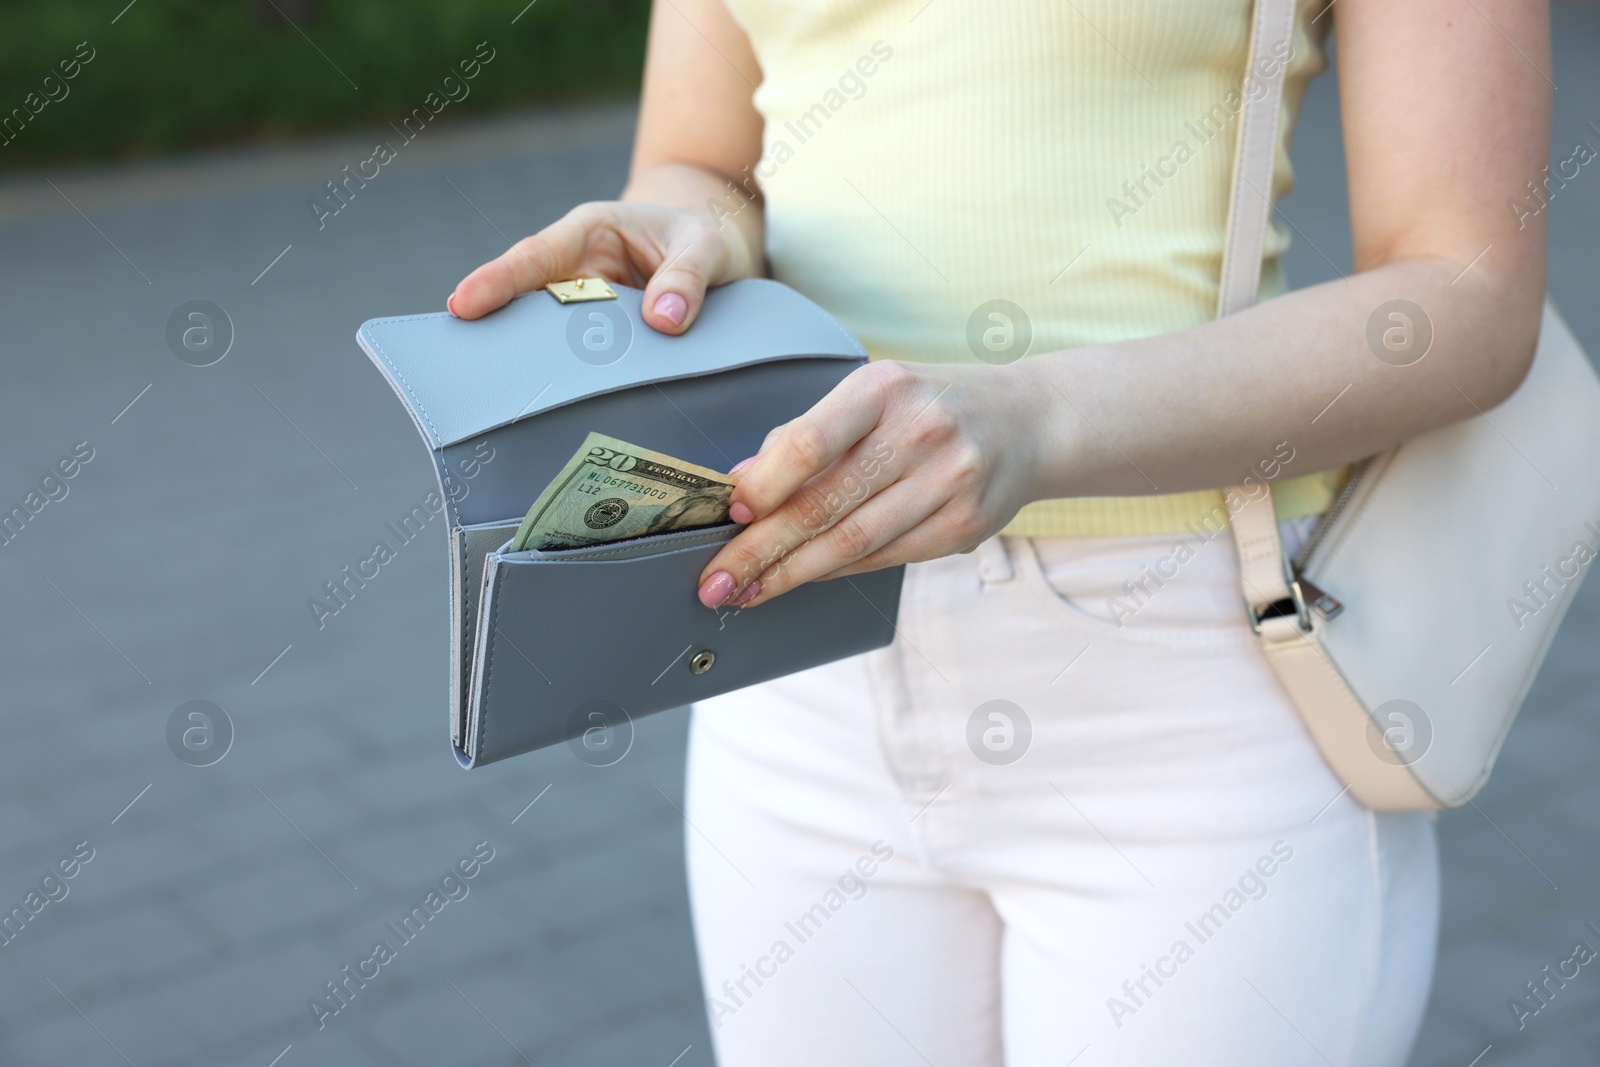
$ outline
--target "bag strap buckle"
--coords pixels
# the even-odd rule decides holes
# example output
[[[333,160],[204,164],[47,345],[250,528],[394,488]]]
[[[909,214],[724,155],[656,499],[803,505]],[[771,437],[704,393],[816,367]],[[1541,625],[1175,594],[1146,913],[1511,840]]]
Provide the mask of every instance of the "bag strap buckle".
[[[1300,579],[1292,579],[1287,584],[1292,596],[1268,603],[1258,610],[1256,606],[1249,598],[1245,598],[1245,605],[1251,629],[1258,635],[1262,635],[1262,624],[1264,620],[1294,616],[1300,635],[1310,635],[1314,629],[1304,591]]]

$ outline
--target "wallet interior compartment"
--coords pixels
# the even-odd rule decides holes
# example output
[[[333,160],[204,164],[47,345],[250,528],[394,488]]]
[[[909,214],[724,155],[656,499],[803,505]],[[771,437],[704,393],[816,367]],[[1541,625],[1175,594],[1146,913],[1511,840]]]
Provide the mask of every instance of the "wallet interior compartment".
[[[674,531],[579,547],[513,552],[504,552],[504,545],[498,554],[503,560],[546,560],[589,561],[632,558],[711,544],[720,545],[732,539],[743,527],[730,521],[711,526]]]
[[[616,723],[676,707],[888,644],[894,635],[903,567],[807,584],[757,608],[706,609],[696,596],[698,574],[740,527],[728,526],[677,532],[589,548],[545,553],[491,553],[485,561],[483,599],[473,658],[465,761],[476,766],[581,736],[598,708]]]
[[[451,665],[451,735],[453,744],[459,749],[464,748],[467,731],[467,713],[470,700],[471,660],[481,596],[486,557],[508,541],[520,525],[520,517],[499,521],[451,528],[452,543],[450,576],[452,632],[457,635],[456,656]]]

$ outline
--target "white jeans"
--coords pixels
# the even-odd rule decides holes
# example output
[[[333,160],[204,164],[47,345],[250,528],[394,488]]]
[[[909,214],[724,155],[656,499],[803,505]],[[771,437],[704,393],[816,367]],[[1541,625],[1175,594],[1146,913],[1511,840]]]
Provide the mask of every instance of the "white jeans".
[[[697,705],[691,735],[686,836],[698,950],[718,1059],[724,1067],[1151,1065],[1404,1065],[1428,995],[1437,930],[1439,876],[1431,815],[1367,813],[1340,791],[1264,661],[1244,620],[1232,547],[1225,532],[1178,562],[1171,549],[1192,536],[1131,539],[1009,539],[908,569],[894,645]]]

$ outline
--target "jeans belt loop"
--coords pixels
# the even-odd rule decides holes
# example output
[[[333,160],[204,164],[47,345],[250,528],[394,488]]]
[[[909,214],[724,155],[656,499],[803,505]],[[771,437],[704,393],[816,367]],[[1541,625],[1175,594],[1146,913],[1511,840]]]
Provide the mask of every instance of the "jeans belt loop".
[[[980,581],[986,585],[998,584],[1011,581],[1016,574],[1007,547],[999,535],[995,535],[981,542],[974,551]]]

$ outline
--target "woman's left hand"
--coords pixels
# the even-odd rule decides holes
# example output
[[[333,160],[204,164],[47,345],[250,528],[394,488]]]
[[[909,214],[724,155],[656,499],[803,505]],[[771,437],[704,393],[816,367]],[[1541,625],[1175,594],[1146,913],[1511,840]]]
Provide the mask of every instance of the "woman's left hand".
[[[709,607],[759,605],[804,583],[969,551],[1004,526],[1023,505],[1036,498],[1042,457],[1047,451],[1046,399],[1022,363],[1005,366],[912,364],[883,360],[856,370],[805,414],[774,430],[758,455],[736,466],[730,517],[749,526],[726,545],[700,574],[699,598]]]

